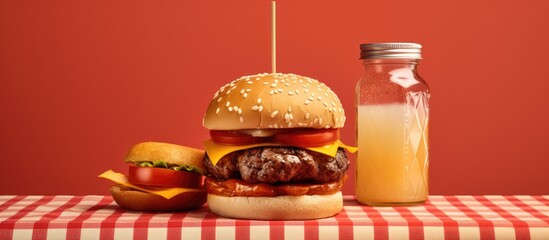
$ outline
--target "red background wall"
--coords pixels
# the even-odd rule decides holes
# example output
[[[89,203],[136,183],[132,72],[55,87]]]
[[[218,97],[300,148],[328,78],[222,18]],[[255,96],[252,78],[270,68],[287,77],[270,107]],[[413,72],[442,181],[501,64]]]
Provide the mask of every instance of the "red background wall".
[[[122,159],[130,145],[147,140],[164,141],[199,147],[209,134],[201,125],[202,116],[213,94],[221,85],[242,75],[270,71],[270,1],[20,1],[0,0],[0,194],[106,194],[110,183],[95,176],[108,169],[127,171]],[[278,4],[278,71],[306,75],[323,81],[339,95],[347,112],[348,120],[342,135],[345,142],[354,143],[354,86],[362,72],[358,47],[360,43],[380,41],[410,41],[424,44],[424,57],[419,72],[429,82],[432,91],[431,130],[431,194],[549,194],[549,178],[546,173],[549,166],[549,107],[547,61],[549,54],[549,1],[502,1],[298,1],[280,0]],[[354,156],[350,180],[344,192],[352,195],[354,183]]]

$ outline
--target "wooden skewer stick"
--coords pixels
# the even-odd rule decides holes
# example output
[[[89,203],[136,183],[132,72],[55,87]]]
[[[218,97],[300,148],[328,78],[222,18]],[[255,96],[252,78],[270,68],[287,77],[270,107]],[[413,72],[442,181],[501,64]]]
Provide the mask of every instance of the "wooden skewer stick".
[[[271,2],[271,17],[272,15],[271,22],[271,42],[272,60],[271,58],[272,64],[272,73],[276,73],[276,3],[274,0],[272,1]]]

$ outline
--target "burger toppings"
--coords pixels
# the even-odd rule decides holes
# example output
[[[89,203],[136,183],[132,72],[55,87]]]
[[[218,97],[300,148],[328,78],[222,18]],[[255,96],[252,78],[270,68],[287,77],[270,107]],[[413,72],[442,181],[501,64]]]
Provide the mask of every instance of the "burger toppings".
[[[234,152],[224,156],[215,166],[206,154],[204,162],[206,175],[219,179],[240,178],[249,183],[267,183],[310,182],[323,183],[337,181],[344,176],[344,172],[348,169],[349,163],[344,150],[340,148],[334,157],[303,149],[290,147],[258,147]]]
[[[131,161],[136,165],[129,165],[129,182],[138,185],[156,187],[174,187],[197,188],[201,187],[202,170],[194,166],[175,164],[160,160],[155,161]]]
[[[200,174],[191,172],[167,169],[165,168],[145,167],[131,166],[129,168],[129,182],[133,184],[145,186],[160,187],[173,187],[196,188],[200,188],[202,180]]]
[[[294,129],[291,131],[287,131],[274,135],[274,141],[282,144],[290,146],[311,147],[323,146],[329,144],[336,142],[340,138],[339,129]]]
[[[215,166],[221,158],[226,155],[237,151],[251,148],[262,147],[285,146],[289,146],[274,142],[264,142],[252,144],[238,145],[233,145],[219,144],[210,139],[204,142],[205,149],[207,153],[209,159]],[[348,151],[353,153],[357,151],[356,147],[347,146],[339,140],[332,143],[321,146],[312,147],[294,146],[314,152],[321,153],[328,156],[335,157],[337,152],[339,148],[343,148]]]
[[[175,164],[171,164],[161,160],[158,161],[134,161],[132,162],[136,164],[136,166],[143,167],[148,167],[163,168],[178,171],[183,171],[200,173],[201,171],[200,169],[193,166]]]
[[[135,185],[129,182],[127,177],[123,174],[115,172],[111,170],[109,170],[98,176],[112,181],[118,184],[137,190],[161,196],[166,199],[170,199],[180,194],[188,192],[202,192],[202,189],[186,188],[152,188],[141,186]]]
[[[327,195],[334,194],[341,190],[342,187],[346,180],[347,176],[346,175],[338,181],[322,184],[298,184],[300,183],[293,184],[275,185],[260,183],[253,184],[239,179],[220,180],[212,178],[206,178],[206,192],[226,196],[263,197],[273,197],[287,195],[291,195],[295,196],[302,195]]]
[[[272,137],[254,137],[254,136],[236,131],[227,131],[215,130],[210,131],[211,140],[219,144],[228,145],[238,145],[255,144],[265,142],[269,142]]]
[[[294,146],[309,147],[322,146],[336,142],[339,138],[339,129],[293,129],[289,131],[279,130],[275,132],[271,131],[269,136],[254,136],[249,133],[254,133],[254,131],[247,130],[241,131],[234,131],[212,130],[210,132],[211,140],[219,144],[230,145],[239,145],[263,143],[277,143],[285,145]]]

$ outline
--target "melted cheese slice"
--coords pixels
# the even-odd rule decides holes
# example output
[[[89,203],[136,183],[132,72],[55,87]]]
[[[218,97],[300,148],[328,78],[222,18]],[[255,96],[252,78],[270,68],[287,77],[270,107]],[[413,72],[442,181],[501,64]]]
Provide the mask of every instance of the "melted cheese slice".
[[[108,170],[97,177],[105,178],[119,184],[139,190],[145,192],[158,195],[168,199],[172,198],[180,194],[187,192],[198,192],[205,191],[202,189],[178,188],[172,188],[150,189],[137,186],[129,182],[127,176],[120,173],[117,173],[112,170]]]
[[[277,143],[262,143],[246,145],[228,145],[218,144],[214,142],[211,139],[205,142],[204,143],[206,153],[207,152],[208,156],[213,164],[216,165],[219,160],[224,156],[232,152],[252,148],[266,146],[288,146]],[[337,150],[340,147],[344,148],[352,153],[356,152],[358,149],[357,147],[353,147],[346,145],[339,140],[331,144],[319,147],[298,147],[334,157],[336,156]]]

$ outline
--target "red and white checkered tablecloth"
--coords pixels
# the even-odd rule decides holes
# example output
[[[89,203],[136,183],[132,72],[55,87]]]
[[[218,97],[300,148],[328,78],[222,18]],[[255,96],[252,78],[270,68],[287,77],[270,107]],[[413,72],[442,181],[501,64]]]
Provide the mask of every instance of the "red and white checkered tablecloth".
[[[325,219],[304,221],[261,221],[239,220],[222,218],[210,213],[207,207],[194,211],[174,213],[145,213],[129,211],[119,208],[110,196],[0,196],[0,239],[159,239],[348,239],[549,239],[549,196],[431,196],[425,205],[410,207],[370,207],[357,204],[352,196],[344,196],[344,210],[337,216]]]

